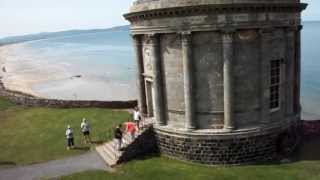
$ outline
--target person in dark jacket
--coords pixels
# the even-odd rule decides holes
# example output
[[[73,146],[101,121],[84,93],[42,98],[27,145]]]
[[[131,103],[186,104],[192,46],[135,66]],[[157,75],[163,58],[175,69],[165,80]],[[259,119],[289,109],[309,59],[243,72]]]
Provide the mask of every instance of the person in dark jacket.
[[[122,133],[121,126],[123,125],[119,124],[116,128],[114,132],[114,138],[116,139],[117,143],[117,149],[120,150],[121,150],[122,138]]]

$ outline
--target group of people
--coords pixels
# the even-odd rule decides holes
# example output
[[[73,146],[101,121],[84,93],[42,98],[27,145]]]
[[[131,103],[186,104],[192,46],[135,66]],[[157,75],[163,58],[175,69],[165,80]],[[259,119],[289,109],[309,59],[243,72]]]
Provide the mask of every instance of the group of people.
[[[87,118],[83,118],[83,119],[80,125],[80,129],[82,134],[82,143],[87,144],[87,143],[91,143],[90,132],[90,127],[89,122],[85,119]],[[65,133],[67,141],[67,149],[70,150],[72,148],[74,148],[74,132],[71,126],[69,125],[67,125],[66,133]]]
[[[128,133],[130,136],[132,142],[136,136],[136,134],[141,128],[143,126],[142,122],[142,117],[138,108],[136,107],[133,112],[133,116],[132,120],[119,125],[115,128],[114,133],[114,137],[117,141],[117,149],[121,151],[123,135],[124,133]],[[90,132],[90,127],[89,122],[84,117],[80,125],[80,129],[82,134],[82,143],[87,144],[87,143],[91,143]],[[67,149],[69,150],[73,148],[74,148],[75,144],[74,143],[74,132],[71,126],[67,125],[66,133],[65,133],[67,141]]]
[[[135,108],[133,114],[133,121],[130,121],[123,124],[120,124],[115,128],[114,133],[114,138],[116,139],[117,143],[117,148],[118,150],[122,150],[122,146],[123,134],[125,132],[129,134],[130,136],[131,141],[133,141],[136,136],[136,132],[138,132],[141,128],[141,126],[143,126],[142,122],[142,117],[138,108]]]

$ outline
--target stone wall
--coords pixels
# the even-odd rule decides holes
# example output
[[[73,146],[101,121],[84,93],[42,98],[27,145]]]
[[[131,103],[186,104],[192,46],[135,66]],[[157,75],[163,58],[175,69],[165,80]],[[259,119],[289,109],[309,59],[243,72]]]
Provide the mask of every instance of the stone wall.
[[[236,135],[228,138],[222,138],[218,135],[198,137],[198,138],[187,136],[177,136],[169,135],[158,130],[156,134],[158,142],[158,145],[161,153],[175,159],[185,160],[197,163],[212,165],[225,164],[244,164],[272,160],[276,158],[278,149],[277,143],[280,133],[274,133],[258,134],[254,136],[249,136],[245,137]]]
[[[154,153],[158,151],[158,148],[156,142],[155,134],[152,126],[149,126],[145,131],[136,138],[134,142],[127,147],[126,148],[118,161],[118,163],[120,163],[128,161],[132,159],[136,159],[137,158],[145,155]]]
[[[150,127],[132,144],[127,148],[119,161],[124,162],[147,154],[159,152],[164,155],[169,157],[175,159],[210,165],[218,165],[229,164],[233,165],[246,164],[275,160],[290,156],[299,145],[309,138],[315,138],[320,136],[320,121],[306,121],[302,120],[300,123],[294,124],[284,129],[282,128],[277,128],[248,133],[229,134],[201,135],[173,132],[168,133],[168,130]]]
[[[196,135],[173,132],[157,128],[155,132],[156,136],[157,144],[160,153],[172,158],[182,160],[190,161],[196,163],[213,165],[224,164],[245,164],[269,161],[272,160],[288,156],[302,143],[308,139],[320,137],[320,120],[316,121],[307,121],[303,120],[297,124],[293,124],[286,129],[280,128],[265,130],[253,133],[244,133],[224,135],[223,134],[209,135]]]
[[[118,109],[127,108],[133,108],[137,105],[137,101],[136,100],[128,101],[91,101],[69,100],[47,99],[37,97],[27,94],[21,92],[13,91],[5,89],[5,88],[2,82],[0,82],[0,96],[8,98],[8,99],[17,104],[20,105],[32,107],[45,107],[66,108],[85,108],[89,107],[108,108],[120,108]]]
[[[315,138],[320,137],[320,120],[313,120],[309,121],[303,120],[301,124],[303,135],[305,139]]]

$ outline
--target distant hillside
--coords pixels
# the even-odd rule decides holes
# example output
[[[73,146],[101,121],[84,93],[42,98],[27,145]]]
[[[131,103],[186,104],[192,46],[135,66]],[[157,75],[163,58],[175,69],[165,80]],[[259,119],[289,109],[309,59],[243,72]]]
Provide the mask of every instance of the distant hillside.
[[[125,25],[127,26],[119,26],[111,28],[106,29],[102,29],[82,30],[72,30],[57,32],[50,32],[34,34],[20,36],[16,36],[8,37],[0,39],[0,46],[4,45],[17,43],[29,41],[44,39],[53,38],[57,37],[75,35],[79,34],[92,33],[106,32],[117,31],[129,31],[129,25]],[[303,24],[307,24],[320,23],[320,21],[304,21]]]
[[[30,41],[38,40],[43,39],[54,38],[64,36],[76,35],[80,34],[91,33],[108,32],[115,31],[129,31],[129,27],[128,25],[126,26],[119,26],[111,28],[106,29],[102,29],[82,30],[72,30],[57,32],[50,32],[34,34],[20,36],[16,36],[8,37],[0,39],[0,46],[5,45],[23,42]]]

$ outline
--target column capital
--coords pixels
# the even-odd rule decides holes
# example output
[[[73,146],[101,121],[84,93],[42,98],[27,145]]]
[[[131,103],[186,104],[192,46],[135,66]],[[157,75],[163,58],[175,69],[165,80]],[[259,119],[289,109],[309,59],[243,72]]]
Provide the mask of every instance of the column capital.
[[[155,33],[149,33],[151,34],[147,34],[145,35],[147,44],[152,45],[156,45],[159,41],[159,34]]]
[[[133,39],[133,43],[136,45],[142,45],[141,39],[142,41],[142,35],[138,34],[140,35],[136,34],[130,34],[131,38]]]
[[[223,43],[231,43],[235,40],[232,39],[234,39],[234,35],[236,31],[234,30],[236,29],[226,29],[222,31],[221,30],[222,34]]]
[[[232,27],[226,27],[221,29],[222,34],[226,35],[230,35],[236,33],[237,29]]]
[[[181,34],[183,36],[188,36],[192,35],[192,31],[183,31],[178,34]]]
[[[181,37],[182,39],[182,43],[190,43],[191,42],[192,32],[190,31],[182,31],[184,32],[180,32]]]
[[[149,39],[154,39],[158,38],[160,34],[158,33],[148,33],[150,34],[146,34],[146,37]]]
[[[289,27],[284,27],[285,31],[288,32],[292,32],[297,31],[298,28],[295,26],[287,26]]]
[[[272,33],[275,29],[275,28],[270,26],[267,26],[263,27],[258,30],[260,35],[267,34],[268,34]]]
[[[139,34],[130,34],[131,38],[135,39],[138,38],[139,38],[143,35]]]
[[[299,26],[291,26],[285,27],[285,30],[288,32],[293,32],[297,31],[300,32],[303,28],[303,26],[301,25],[297,25]]]

